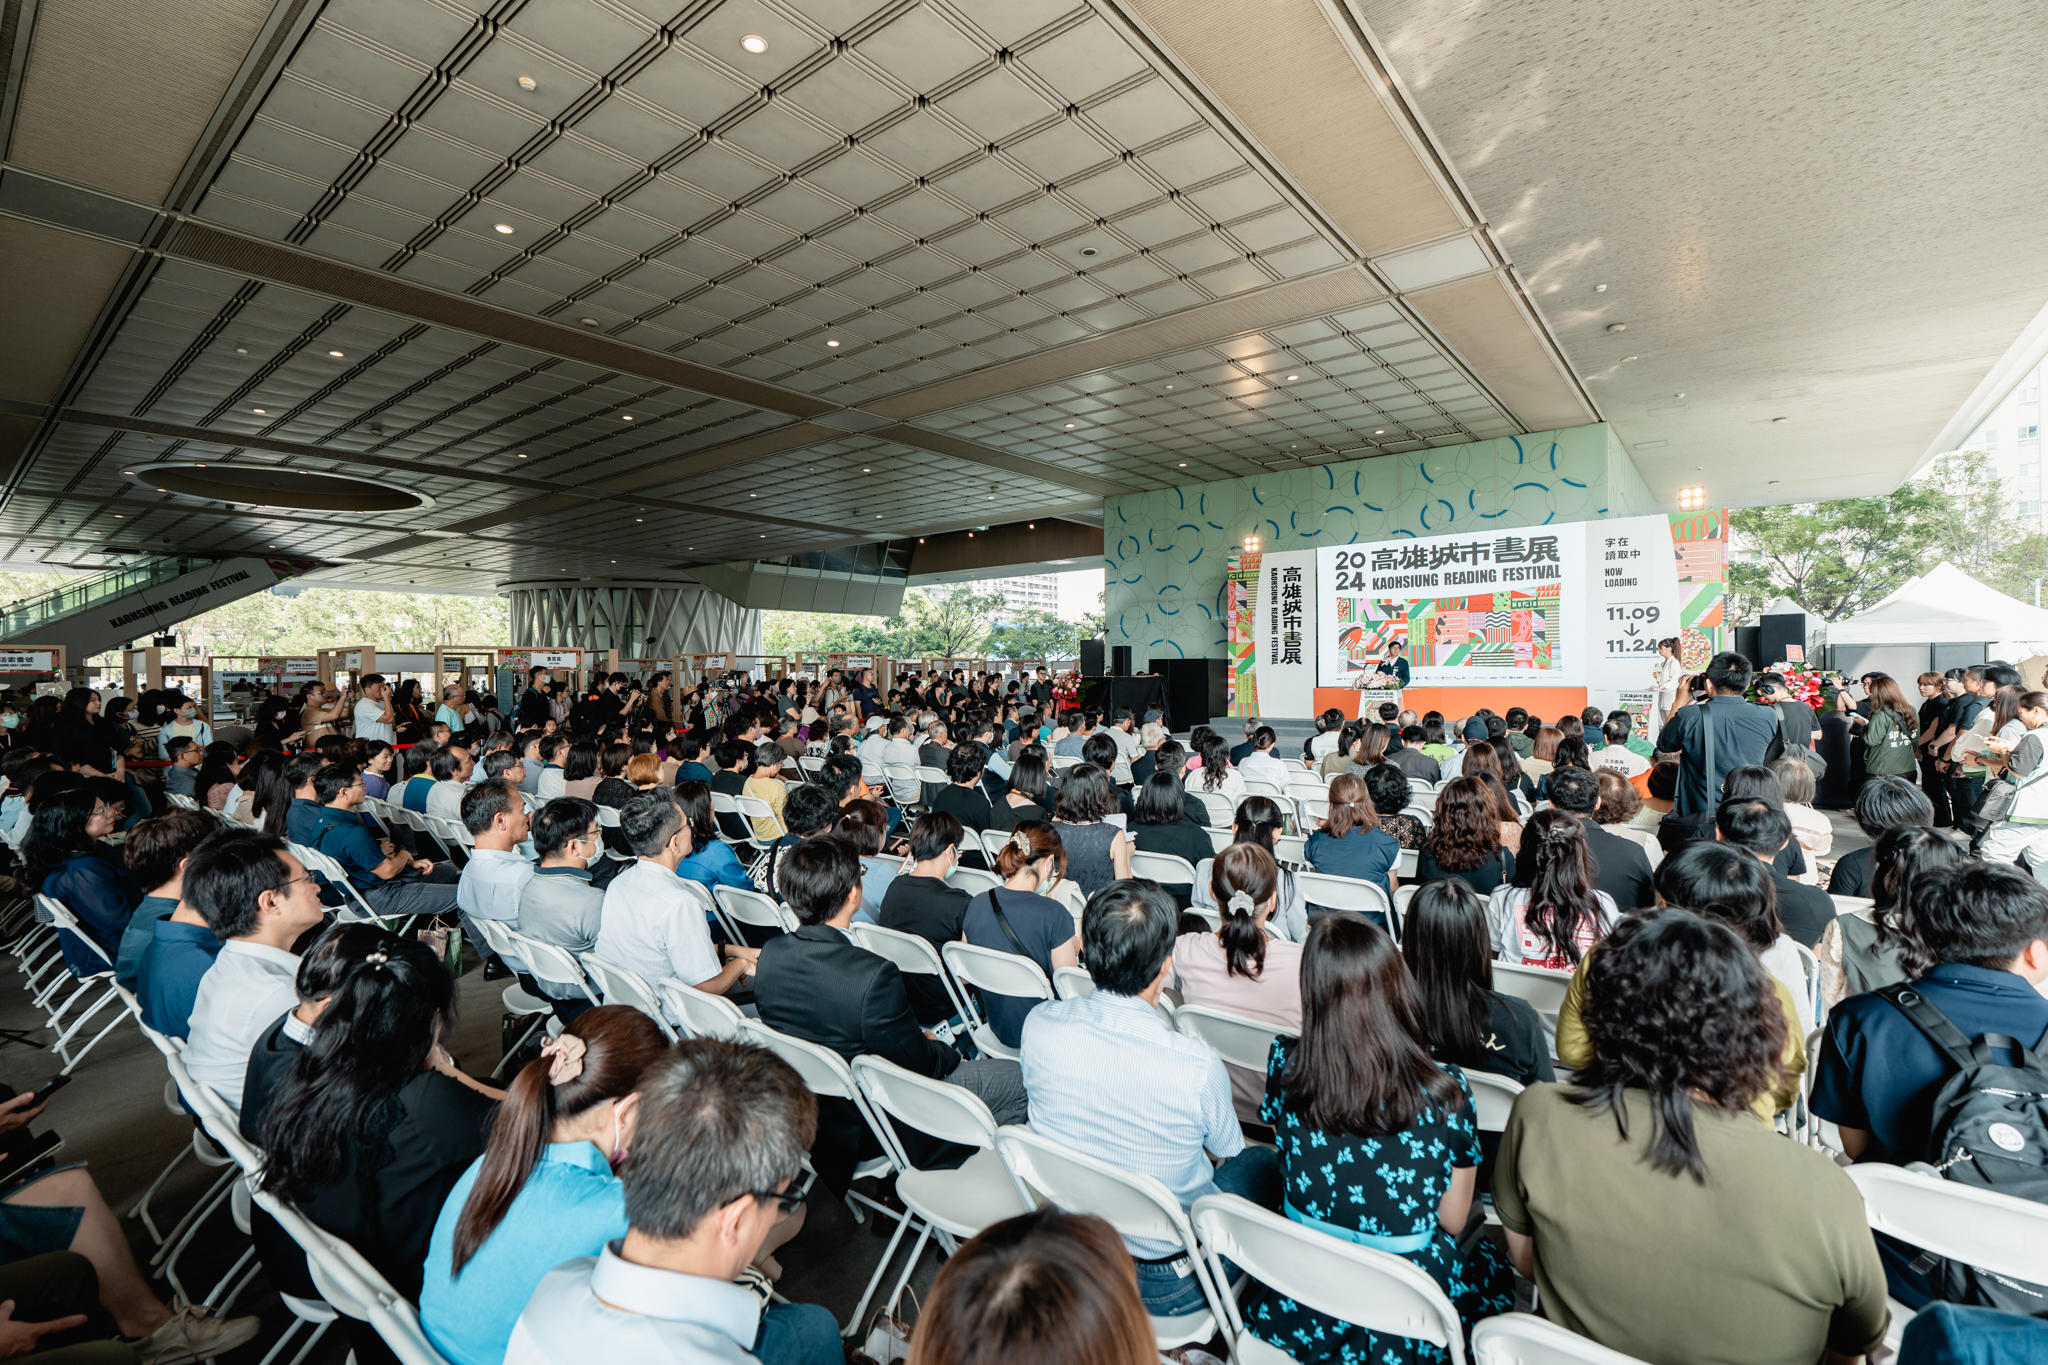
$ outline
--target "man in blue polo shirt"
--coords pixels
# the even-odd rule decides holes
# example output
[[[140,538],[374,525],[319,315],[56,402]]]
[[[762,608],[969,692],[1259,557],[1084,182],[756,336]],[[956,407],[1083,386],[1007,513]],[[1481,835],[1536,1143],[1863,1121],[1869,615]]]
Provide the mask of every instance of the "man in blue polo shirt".
[[[1712,694],[1705,703],[1676,710],[1655,741],[1658,752],[1678,756],[1682,767],[1674,806],[1679,816],[1709,813],[1718,805],[1727,774],[1736,767],[1768,763],[1784,751],[1776,710],[1751,704],[1743,698],[1753,677],[1750,661],[1739,653],[1724,652],[1711,659],[1705,675]],[[1714,746],[1712,770],[1707,770],[1706,739],[1710,727]]]
[[[406,849],[394,848],[387,854],[364,827],[356,810],[366,794],[359,769],[332,763],[317,770],[312,781],[320,813],[309,846],[337,860],[364,901],[379,915],[436,915],[456,908],[458,875],[453,868],[415,859]]]
[[[1912,885],[1909,919],[1914,929],[1910,965],[1921,969],[1913,987],[1972,1041],[1988,1034],[2005,1035],[2038,1052],[2048,1031],[2048,1001],[2037,988],[2048,982],[2048,888],[2008,865],[1967,862],[1921,874]],[[1814,1113],[1839,1125],[1843,1151],[1854,1160],[1902,1164],[1934,1158],[1928,1149],[1934,1099],[1955,1068],[1888,998],[1864,993],[1844,1000],[1829,1017],[1820,1049],[1811,1101]],[[1909,1256],[1896,1256],[1897,1245],[1879,1240],[1894,1295],[1915,1308],[1930,1297],[1918,1276],[1900,1279]]]

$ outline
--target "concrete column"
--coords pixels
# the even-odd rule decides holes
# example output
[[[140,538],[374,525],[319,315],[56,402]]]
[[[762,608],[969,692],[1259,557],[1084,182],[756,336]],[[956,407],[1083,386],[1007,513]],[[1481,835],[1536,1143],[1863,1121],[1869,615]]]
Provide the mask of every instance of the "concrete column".
[[[760,653],[761,613],[694,583],[598,581],[527,581],[500,585],[510,601],[510,630],[513,644],[614,650],[622,657],[653,658],[711,652]]]

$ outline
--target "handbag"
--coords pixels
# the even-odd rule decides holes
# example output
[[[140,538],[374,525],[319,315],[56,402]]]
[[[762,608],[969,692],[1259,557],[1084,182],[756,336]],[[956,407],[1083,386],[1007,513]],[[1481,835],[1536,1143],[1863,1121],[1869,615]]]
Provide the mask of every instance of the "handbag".
[[[2023,781],[2016,783],[2004,774],[1986,785],[1973,812],[1959,813],[1958,822],[1975,834],[1981,835],[1997,824],[2011,818],[2019,792],[2048,773],[2048,753],[2044,753],[2043,759]]]

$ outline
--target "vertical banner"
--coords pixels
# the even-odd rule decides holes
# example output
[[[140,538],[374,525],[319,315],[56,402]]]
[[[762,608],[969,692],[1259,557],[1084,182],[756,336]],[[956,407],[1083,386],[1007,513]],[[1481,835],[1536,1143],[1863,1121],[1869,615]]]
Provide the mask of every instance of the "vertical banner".
[[[1315,549],[1243,556],[1254,565],[1255,595],[1246,610],[1254,626],[1251,656],[1255,666],[1256,690],[1255,710],[1234,713],[1284,717],[1310,716],[1315,713],[1314,691],[1317,679],[1319,601]]]
[[[1680,613],[1681,664],[1688,673],[1703,669],[1715,653],[1730,647],[1725,627],[1724,600],[1727,563],[1730,545],[1727,509],[1713,509],[1692,514],[1668,514],[1669,534],[1682,599]]]
[[[1234,547],[1228,556],[1225,581],[1226,648],[1229,665],[1226,674],[1229,716],[1254,717],[1261,715],[1258,692],[1258,660],[1256,615],[1261,552]]]

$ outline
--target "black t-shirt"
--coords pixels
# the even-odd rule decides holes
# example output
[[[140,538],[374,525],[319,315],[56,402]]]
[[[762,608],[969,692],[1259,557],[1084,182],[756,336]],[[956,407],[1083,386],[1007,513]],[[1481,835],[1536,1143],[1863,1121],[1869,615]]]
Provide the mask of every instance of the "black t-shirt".
[[[986,828],[1001,831],[1013,830],[1018,823],[1030,821],[1050,821],[1050,812],[1043,806],[1034,802],[1017,807],[1006,799],[992,803],[990,821]]]
[[[1481,1028],[1482,1056],[1473,1058],[1437,1056],[1437,1060],[1461,1065],[1468,1070],[1478,1070],[1505,1076],[1525,1086],[1538,1081],[1549,1082],[1556,1080],[1543,1027],[1532,1005],[1523,1000],[1494,991],[1487,992],[1488,1016]]]
[[[1205,828],[1184,818],[1181,823],[1170,825],[1146,825],[1133,822],[1128,824],[1127,831],[1140,851],[1178,856],[1195,865],[1215,854],[1214,843]]]
[[[1931,739],[1938,731],[1947,714],[1947,704],[1940,695],[1923,701],[1918,713],[1918,735],[1923,739]]]
[[[1830,896],[1869,897],[1873,871],[1873,848],[1865,847],[1845,853],[1834,865],[1827,887]]]
[[[961,939],[964,917],[971,899],[969,894],[936,878],[914,875],[897,875],[886,892],[876,918],[883,927],[923,937],[937,951],[945,943]],[[942,981],[934,975],[905,973],[904,980],[918,1024],[929,1026],[953,1016],[954,1008]]]
[[[1793,881],[1781,874],[1774,877],[1777,892],[1779,917],[1784,933],[1809,949],[1816,947],[1828,923],[1835,918],[1835,909],[1829,893],[1809,884]]]
[[[966,827],[979,832],[990,827],[993,814],[991,803],[980,787],[965,787],[955,784],[949,784],[936,792],[929,803],[932,810],[950,812]]]

